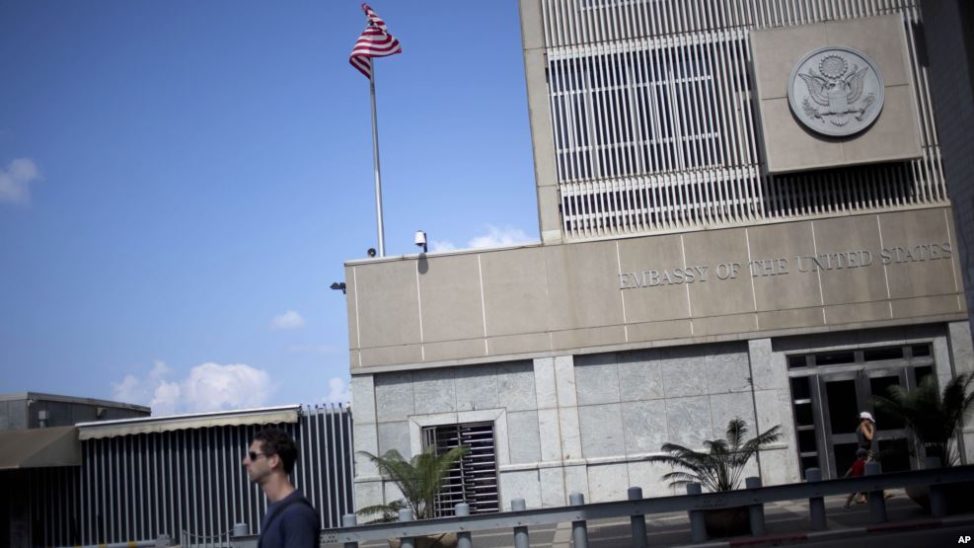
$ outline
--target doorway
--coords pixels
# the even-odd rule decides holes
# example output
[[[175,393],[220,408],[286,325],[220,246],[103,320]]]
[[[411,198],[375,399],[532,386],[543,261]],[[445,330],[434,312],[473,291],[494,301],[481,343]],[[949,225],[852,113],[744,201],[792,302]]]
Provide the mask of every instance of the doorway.
[[[908,470],[916,467],[915,446],[903,423],[875,409],[873,395],[887,396],[889,387],[898,386],[908,390],[914,388],[925,375],[933,373],[933,362],[929,344],[883,347],[789,356],[789,366],[798,450],[802,476],[808,467],[819,467],[825,479],[839,478],[848,470],[854,460],[858,445],[856,433],[860,411],[869,411],[875,416],[877,428],[877,456],[886,472]]]

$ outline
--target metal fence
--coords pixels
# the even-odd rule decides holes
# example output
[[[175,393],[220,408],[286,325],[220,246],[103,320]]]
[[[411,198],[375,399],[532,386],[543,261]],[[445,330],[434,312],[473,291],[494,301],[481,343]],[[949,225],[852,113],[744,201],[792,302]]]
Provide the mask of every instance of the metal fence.
[[[656,0],[652,1],[540,0],[556,165],[564,233],[568,239],[602,238],[630,234],[670,232],[717,226],[735,226],[853,213],[944,205],[948,203],[927,78],[920,49],[920,15],[914,0]],[[752,85],[750,30],[892,14],[901,16],[920,122],[921,159],[860,167],[771,176],[763,171]]]
[[[705,510],[748,506],[752,534],[761,535],[764,525],[763,504],[780,501],[803,500],[809,501],[809,522],[812,529],[821,530],[827,528],[824,497],[859,492],[874,494],[869,497],[870,515],[875,524],[886,521],[885,499],[880,493],[885,489],[922,485],[930,487],[931,507],[934,516],[942,516],[945,510],[942,487],[952,483],[974,481],[974,465],[881,474],[877,463],[867,465],[867,477],[819,481],[813,468],[806,472],[809,482],[762,487],[749,477],[749,488],[735,491],[699,494],[699,485],[690,486],[688,495],[652,498],[642,498],[641,491],[629,490],[629,500],[590,504],[585,504],[580,494],[572,494],[573,506],[525,510],[523,498],[512,502],[513,511],[497,514],[464,515],[411,522],[408,512],[398,522],[352,526],[354,515],[346,516],[347,527],[322,531],[320,545],[342,544],[347,548],[356,548],[360,542],[381,541],[392,538],[405,539],[403,546],[412,546],[413,538],[444,533],[457,533],[461,540],[460,546],[472,546],[472,541],[478,532],[506,529],[511,531],[512,545],[519,548],[529,546],[530,528],[572,523],[573,546],[580,548],[587,546],[586,524],[588,520],[630,518],[632,526],[632,546],[646,546],[646,515],[682,511],[688,511],[692,541],[699,542],[707,539],[702,517]],[[257,544],[257,536],[238,536],[231,539],[234,548],[254,548]]]
[[[82,463],[81,467],[31,471],[30,479],[31,515],[34,545],[56,546],[89,545],[151,541],[163,535],[184,541],[184,545],[227,545],[228,533],[236,523],[246,523],[251,532],[258,532],[260,520],[267,508],[266,497],[248,478],[240,463],[251,439],[263,425],[233,425],[130,435],[82,441]],[[323,527],[339,527],[342,515],[352,511],[352,434],[350,409],[339,406],[303,407],[297,423],[277,425],[293,436],[301,450],[292,478],[318,510]]]

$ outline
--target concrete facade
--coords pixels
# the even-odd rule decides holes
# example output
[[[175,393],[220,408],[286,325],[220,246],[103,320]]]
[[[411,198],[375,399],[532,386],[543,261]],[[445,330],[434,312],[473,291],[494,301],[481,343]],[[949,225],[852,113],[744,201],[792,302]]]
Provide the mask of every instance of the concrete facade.
[[[754,62],[754,73],[768,170],[772,173],[915,158],[921,157],[920,131],[912,76],[909,70],[909,54],[900,15],[883,16],[822,23],[790,28],[751,31]],[[824,139],[801,126],[789,108],[787,94],[790,72],[800,58],[811,50],[836,45],[863,52],[875,62],[885,82],[885,99],[880,116],[869,130],[846,139]]]
[[[657,344],[686,344],[778,334],[904,323],[920,317],[933,321],[955,320],[967,314],[949,208],[931,208],[729,229],[560,245],[536,245],[523,248],[348,262],[350,331],[353,374],[424,364],[435,366],[509,360],[533,353],[555,353],[585,349],[634,349]]]
[[[930,130],[926,85],[909,29],[918,16],[910,6],[892,14],[873,13],[854,0],[839,14],[823,3],[819,19],[787,21],[767,3],[757,3],[754,14],[721,9],[709,18],[673,2],[579,7],[563,0],[521,0],[520,9],[542,243],[510,248],[349,261],[346,270],[355,449],[377,454],[394,448],[407,457],[423,450],[432,426],[491,424],[500,508],[521,497],[532,507],[564,505],[575,490],[591,501],[622,500],[629,486],[641,486],[648,497],[674,493],[659,479],[670,467],[645,462],[667,441],[694,447],[723,436],[729,418],[741,417],[752,434],[780,425],[782,437],[748,466],[768,485],[797,481],[812,461],[838,476],[849,446],[846,421],[829,413],[856,415],[889,383],[912,387],[927,373],[945,380],[974,368],[966,299],[951,205],[945,195],[936,137]],[[841,140],[776,132],[795,120],[768,116],[787,62],[773,59],[834,41],[846,36],[885,67],[888,102],[876,123],[855,138]],[[367,459],[356,457],[355,486],[357,508],[400,496]],[[905,433],[890,428],[883,443],[909,444]],[[644,16],[647,9],[681,12],[669,19]],[[974,432],[966,432],[964,443],[972,456]],[[811,138],[824,154],[806,154]],[[700,122],[713,105],[713,127]]]

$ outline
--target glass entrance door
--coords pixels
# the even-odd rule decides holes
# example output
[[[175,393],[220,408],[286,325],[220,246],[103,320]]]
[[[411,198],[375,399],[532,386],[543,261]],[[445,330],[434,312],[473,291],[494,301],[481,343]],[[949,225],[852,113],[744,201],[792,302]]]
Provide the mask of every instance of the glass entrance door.
[[[857,371],[824,374],[817,376],[820,384],[822,424],[826,426],[824,438],[827,448],[823,456],[827,461],[823,467],[831,478],[841,477],[854,461],[858,443],[856,432],[859,422],[859,412],[865,410],[872,412],[876,420],[878,453],[876,457],[882,462],[883,471],[910,470],[909,441],[903,424],[889,416],[874,411],[872,395],[886,395],[889,386],[907,386],[906,370],[865,370],[861,369]]]
[[[824,469],[830,478],[841,477],[854,460],[857,443],[856,429],[858,424],[857,418],[863,403],[869,397],[862,391],[858,372],[846,372],[819,376],[822,398],[821,404],[822,422],[826,427],[824,439],[828,449],[821,456],[828,460]]]
[[[881,460],[883,471],[888,472],[911,470],[911,440],[902,421],[901,421],[874,408],[873,412],[876,421],[879,456]],[[894,386],[913,388],[908,370],[903,369],[895,370],[866,370],[864,379],[867,384],[871,395],[888,396],[888,388]],[[873,409],[871,404],[869,409]]]
[[[840,478],[854,461],[857,447],[856,429],[859,423],[859,413],[864,410],[872,412],[877,424],[878,455],[885,471],[916,469],[919,457],[913,441],[902,423],[876,410],[872,401],[874,395],[888,396],[888,388],[898,386],[910,390],[935,371],[932,348],[928,341],[891,346],[880,346],[858,349],[841,349],[789,355],[787,359],[790,379],[799,465],[803,471],[811,467],[820,467],[825,478]]]

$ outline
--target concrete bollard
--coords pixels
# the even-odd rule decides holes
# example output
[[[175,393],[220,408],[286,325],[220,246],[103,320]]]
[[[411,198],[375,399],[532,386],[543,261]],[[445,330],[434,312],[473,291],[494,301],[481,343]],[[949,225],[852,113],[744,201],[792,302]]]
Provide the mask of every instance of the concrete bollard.
[[[707,535],[703,511],[699,510],[691,510],[689,513],[690,529],[692,542],[703,542],[707,540]],[[698,483],[690,483],[686,485],[687,495],[698,495],[702,493],[702,486]]]
[[[241,522],[233,525],[232,530],[232,536],[237,537],[245,536],[249,535],[249,524]]]
[[[457,533],[457,537],[458,541],[457,548],[472,548],[473,544],[472,543],[471,533],[468,531],[462,531]],[[455,515],[459,517],[467,516],[471,515],[468,503],[457,503],[455,506]]]
[[[827,528],[824,498],[821,496],[815,496],[809,498],[809,512],[810,526],[812,530],[823,530]],[[818,468],[808,468],[805,474],[807,483],[821,482],[822,478],[821,470]]]
[[[943,486],[938,484],[928,486],[928,494],[931,514],[935,517],[943,517],[947,515],[947,502]],[[924,458],[924,469],[935,469],[941,467],[941,462],[939,457],[933,456],[929,456]]]
[[[632,548],[647,548],[647,532],[645,516],[641,514],[630,516],[631,527],[632,543]],[[643,493],[641,487],[630,487],[627,492],[627,497],[629,501],[637,501],[643,499]]]
[[[753,536],[761,536],[765,534],[765,521],[763,503],[750,505],[749,510],[749,516],[751,532]],[[745,480],[745,485],[747,489],[758,489],[762,487],[762,482],[760,477],[747,477]]]
[[[887,521],[887,516],[884,493],[882,489],[869,492],[868,499],[870,509],[870,513],[873,523],[883,523]],[[881,475],[881,464],[878,462],[867,462],[865,466],[865,475],[870,476]]]
[[[528,529],[526,526],[516,526],[514,529],[514,536],[515,548],[530,548]],[[525,500],[522,498],[512,499],[511,507],[513,511],[517,512],[526,510]]]
[[[342,517],[342,528],[351,528],[357,526],[357,518],[355,514],[344,514]],[[358,541],[352,541],[344,543],[344,548],[358,548]]]
[[[408,509],[400,509],[399,512],[399,517],[398,521],[403,522],[409,522],[413,520],[412,510]],[[401,537],[401,548],[415,548],[415,539],[412,537]]]
[[[572,535],[574,548],[588,548],[587,525],[585,520],[577,520],[572,522]],[[582,493],[571,492],[569,498],[571,506],[584,506],[584,497]]]

